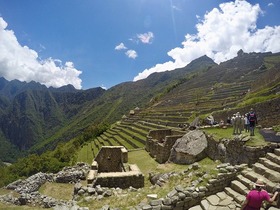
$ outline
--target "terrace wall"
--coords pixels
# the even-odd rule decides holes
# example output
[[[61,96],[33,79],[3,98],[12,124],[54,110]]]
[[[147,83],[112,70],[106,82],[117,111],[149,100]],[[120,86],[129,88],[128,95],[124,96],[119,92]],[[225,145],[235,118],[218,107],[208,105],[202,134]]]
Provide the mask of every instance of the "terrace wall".
[[[160,129],[158,130],[151,130],[148,135],[147,137],[146,144],[145,148],[148,153],[149,151],[150,156],[154,157],[155,158],[157,162],[162,163],[166,162],[169,158],[172,146],[173,146],[177,139],[181,138],[185,133],[186,132],[174,131],[170,129]]]
[[[137,188],[141,188],[144,187],[144,176],[136,165],[131,165],[129,169],[129,171],[125,172],[103,173],[99,173],[96,177],[96,181],[95,179],[94,186],[95,186],[99,185],[103,187],[118,187],[123,189],[131,187]]]

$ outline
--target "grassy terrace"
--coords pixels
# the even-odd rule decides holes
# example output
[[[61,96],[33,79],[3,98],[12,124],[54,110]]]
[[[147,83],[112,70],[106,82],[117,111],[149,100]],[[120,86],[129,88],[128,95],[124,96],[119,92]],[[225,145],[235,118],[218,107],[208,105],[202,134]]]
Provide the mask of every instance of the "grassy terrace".
[[[125,139],[132,140],[136,146],[137,145],[139,147],[143,147],[143,144],[144,146],[146,140],[146,136],[133,131],[133,130],[128,129],[124,128],[121,128],[119,134],[119,135]]]
[[[146,130],[139,128],[133,125],[137,125],[135,124],[131,124],[128,126],[129,125],[120,124],[119,126],[118,124],[118,129],[122,130],[123,129],[127,129],[134,133],[135,135],[135,133],[139,135],[140,136],[146,137],[144,136],[146,136],[148,131],[149,131],[148,129]]]
[[[233,129],[234,128],[230,127],[226,129],[211,127],[212,128],[208,128],[204,129],[205,132],[209,134],[213,135],[214,138],[218,140],[223,139],[230,139],[234,137],[233,133]],[[262,135],[259,133],[259,129],[256,129],[255,132],[255,136],[250,136],[250,140],[246,142],[246,145],[249,146],[263,146],[267,145],[267,143],[264,139]],[[245,135],[249,136],[249,135],[248,131],[247,133],[243,131],[242,134]]]

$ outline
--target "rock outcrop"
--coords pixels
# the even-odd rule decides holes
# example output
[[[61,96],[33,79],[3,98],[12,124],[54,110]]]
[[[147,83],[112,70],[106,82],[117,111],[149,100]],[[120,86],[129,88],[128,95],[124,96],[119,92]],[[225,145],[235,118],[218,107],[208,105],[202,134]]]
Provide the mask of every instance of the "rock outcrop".
[[[208,144],[206,136],[203,131],[199,130],[193,130],[184,135],[182,138],[177,139],[171,150],[171,155],[170,153],[169,161],[179,164],[191,164],[200,160],[206,157],[205,149],[206,149]]]

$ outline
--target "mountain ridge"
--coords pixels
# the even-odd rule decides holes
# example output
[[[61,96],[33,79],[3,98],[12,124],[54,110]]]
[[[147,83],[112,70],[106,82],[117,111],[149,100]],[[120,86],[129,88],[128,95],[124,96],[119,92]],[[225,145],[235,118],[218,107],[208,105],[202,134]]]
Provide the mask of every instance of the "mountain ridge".
[[[191,111],[195,111],[197,115],[202,111],[207,112],[207,105],[210,112],[212,108],[221,109],[234,107],[248,96],[246,94],[249,89],[253,90],[259,79],[266,76],[268,81],[274,81],[270,74],[272,70],[279,79],[278,69],[280,53],[246,53],[239,51],[237,57],[218,65],[209,57],[203,56],[189,63],[186,67],[170,71],[151,74],[145,79],[134,82],[126,82],[118,84],[107,90],[100,88],[94,88],[86,90],[77,90],[70,85],[59,88],[48,88],[35,82],[27,83],[16,80],[10,82],[0,77],[0,141],[10,144],[10,149],[17,147],[19,152],[25,153],[29,151],[41,153],[54,148],[60,142],[65,142],[78,135],[92,125],[106,122],[110,124],[115,122],[130,110],[136,107],[157,109],[179,107]],[[227,90],[231,93],[232,97],[226,96],[223,100],[223,95]],[[6,157],[0,156],[1,160],[10,161]]]

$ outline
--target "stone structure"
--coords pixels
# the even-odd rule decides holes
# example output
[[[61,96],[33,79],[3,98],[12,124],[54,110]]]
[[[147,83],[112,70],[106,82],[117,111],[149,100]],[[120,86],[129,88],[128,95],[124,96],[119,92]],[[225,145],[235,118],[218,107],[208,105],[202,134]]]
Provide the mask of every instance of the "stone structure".
[[[185,133],[185,132],[176,131],[169,129],[160,129],[158,130],[151,130],[148,135],[147,138],[145,148],[148,153],[149,151],[150,156],[154,157],[155,158],[157,162],[162,163],[167,162],[169,158],[171,149],[177,139],[181,138]]]
[[[64,167],[62,171],[61,171],[56,174],[48,173],[44,173],[40,172],[31,176],[26,179],[20,179],[6,186],[6,189],[12,190],[18,193],[12,193],[0,195],[0,202],[4,203],[18,205],[20,206],[25,205],[34,206],[39,206],[43,208],[66,209],[85,210],[90,210],[86,207],[79,207],[75,201],[66,201],[60,200],[41,194],[38,190],[45,182],[50,182],[74,183],[85,178],[85,174],[89,169],[89,165],[84,163],[77,163],[77,165],[70,167]]]
[[[234,165],[244,163],[248,164],[250,166],[257,161],[260,157],[264,157],[268,152],[272,152],[276,147],[277,149],[277,144],[270,144],[266,146],[260,147],[258,147],[246,146],[246,141],[248,141],[250,137],[243,135],[236,136],[234,139],[222,139],[218,141],[213,138],[212,136],[208,135],[207,136],[208,146],[206,150],[207,156],[214,160],[219,160],[223,162],[227,162],[230,163]]]
[[[218,192],[223,191],[227,187],[246,166],[247,165],[240,165],[232,166],[229,164],[222,164],[217,167],[218,173],[217,177],[209,179],[208,183],[204,186],[196,186],[184,187],[180,185],[177,186],[171,191],[163,198],[152,200],[147,203],[141,203],[135,208],[143,210],[149,209],[153,210],[154,209],[162,210],[173,209],[178,209],[182,210],[189,209],[194,206],[200,203],[206,196],[210,196]]]
[[[138,165],[126,165],[123,163],[127,163],[128,159],[127,154],[127,150],[122,146],[103,146],[92,163],[91,168],[87,177],[87,183],[93,186],[112,187],[127,188],[131,187],[138,188],[144,187],[144,176],[137,166]]]
[[[169,129],[161,129],[159,130],[151,130],[147,136],[146,145],[146,149],[149,154],[156,159],[157,162],[162,163],[169,161],[180,164],[191,164],[207,156],[214,160],[218,160],[230,163],[234,165],[244,163],[248,164],[249,166],[256,162],[260,157],[264,157],[266,153],[274,151],[273,144],[268,146],[258,147],[246,146],[246,142],[251,138],[246,135],[241,135],[237,136],[233,139],[224,139],[218,140],[209,135],[205,135],[202,131],[196,129],[187,133],[183,132],[173,131]]]

